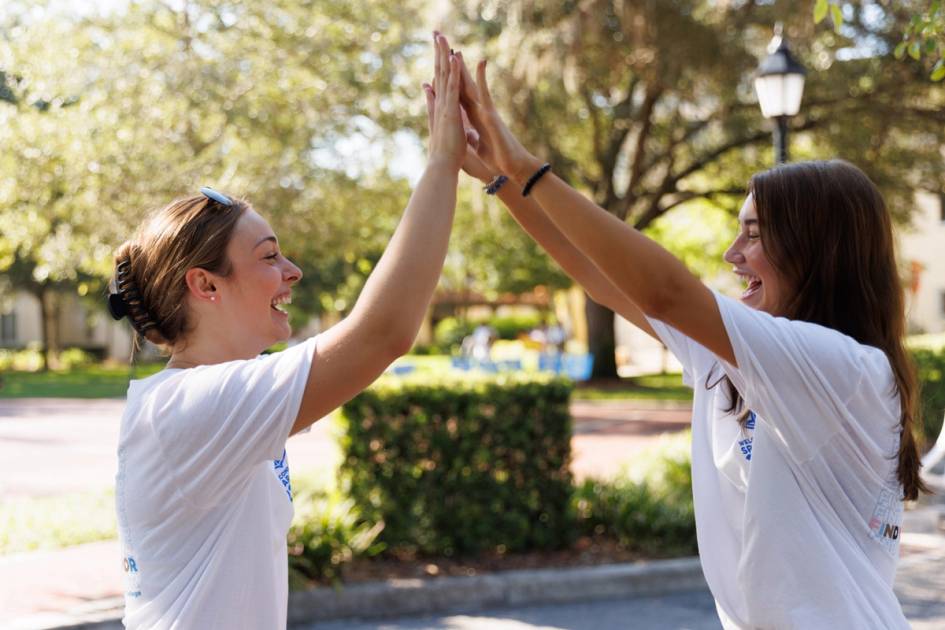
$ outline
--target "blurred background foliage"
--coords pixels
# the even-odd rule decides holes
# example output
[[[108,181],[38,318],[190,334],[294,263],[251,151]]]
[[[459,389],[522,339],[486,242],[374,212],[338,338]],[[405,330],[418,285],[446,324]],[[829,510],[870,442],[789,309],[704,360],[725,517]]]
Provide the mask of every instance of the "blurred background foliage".
[[[147,212],[207,184],[249,199],[271,221],[286,251],[306,272],[292,306],[297,325],[312,315],[347,313],[392,232],[423,164],[426,118],[419,84],[430,77],[429,30],[441,27],[470,62],[486,54],[501,108],[528,146],[553,163],[557,172],[613,213],[665,243],[700,274],[715,275],[749,176],[773,163],[769,123],[760,116],[750,79],[778,20],[808,72],[802,112],[791,120],[794,159],[844,157],[858,163],[880,186],[898,220],[908,221],[916,190],[943,191],[944,95],[929,73],[938,73],[941,6],[917,0],[828,2],[831,19],[817,20],[823,1],[597,0],[468,0],[452,3],[435,0],[275,0],[264,4],[226,0],[110,0],[102,3],[6,0],[0,12],[0,293],[27,290],[53,309],[57,292],[73,292],[97,302],[109,275],[113,248],[133,234]],[[568,280],[472,181],[460,192],[460,209],[441,288],[490,295],[569,286]],[[613,313],[588,302],[590,347],[597,376],[613,376]]]

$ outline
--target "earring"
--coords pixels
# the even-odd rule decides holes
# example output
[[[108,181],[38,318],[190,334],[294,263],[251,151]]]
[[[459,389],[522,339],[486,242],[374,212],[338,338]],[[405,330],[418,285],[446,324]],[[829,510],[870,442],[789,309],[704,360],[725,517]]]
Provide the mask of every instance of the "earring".
[[[210,300],[215,302],[216,296],[210,296]]]

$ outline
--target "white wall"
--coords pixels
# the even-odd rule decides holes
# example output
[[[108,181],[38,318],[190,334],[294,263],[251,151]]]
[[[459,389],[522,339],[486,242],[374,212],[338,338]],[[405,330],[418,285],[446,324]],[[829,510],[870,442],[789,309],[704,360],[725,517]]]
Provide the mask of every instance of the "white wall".
[[[941,198],[933,194],[919,193],[916,197],[917,208],[913,217],[913,226],[898,230],[899,259],[907,276],[913,274],[913,270],[918,271],[917,284],[918,289],[914,294],[907,284],[907,306],[910,326],[913,332],[936,333],[945,331],[945,312],[943,306],[945,287],[945,224],[942,220]]]
[[[115,322],[103,311],[98,311],[89,316],[87,309],[76,296],[64,295],[61,299],[60,326],[61,342],[63,347],[79,346],[84,347],[106,347],[108,358],[127,361],[131,352],[131,330],[127,321]],[[14,296],[12,312],[16,314],[16,337],[15,346],[22,347],[41,343],[42,337],[41,309],[38,299],[26,292],[19,292]]]

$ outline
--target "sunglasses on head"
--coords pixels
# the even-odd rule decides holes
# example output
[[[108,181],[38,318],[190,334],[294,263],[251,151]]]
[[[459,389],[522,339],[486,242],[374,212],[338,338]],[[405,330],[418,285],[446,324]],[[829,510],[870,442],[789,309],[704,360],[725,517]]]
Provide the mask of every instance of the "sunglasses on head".
[[[232,206],[233,202],[230,198],[223,194],[208,187],[200,187],[200,193],[204,195],[204,196],[225,206]]]

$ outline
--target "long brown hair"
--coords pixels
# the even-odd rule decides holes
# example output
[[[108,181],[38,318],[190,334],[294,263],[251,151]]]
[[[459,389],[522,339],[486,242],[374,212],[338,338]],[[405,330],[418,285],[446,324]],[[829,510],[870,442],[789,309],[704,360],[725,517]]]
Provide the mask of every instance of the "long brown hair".
[[[779,313],[790,319],[814,323],[842,332],[861,343],[882,349],[890,363],[901,405],[901,431],[897,475],[906,499],[915,500],[920,491],[929,492],[919,475],[920,460],[912,426],[918,419],[918,384],[915,367],[903,344],[906,326],[903,288],[897,269],[891,220],[881,193],[863,171],[843,160],[803,162],[781,165],[753,176],[748,186],[759,218],[759,227],[766,257],[794,291]],[[742,400],[728,380],[733,410],[741,411]]]
[[[166,349],[180,342],[189,331],[185,298],[187,293],[185,275],[189,269],[198,267],[224,277],[233,271],[226,250],[238,220],[250,206],[247,202],[235,198],[228,206],[201,195],[175,201],[154,214],[138,235],[120,246],[115,255],[116,281],[122,285],[122,293],[128,306],[128,316],[135,330],[146,339]]]

